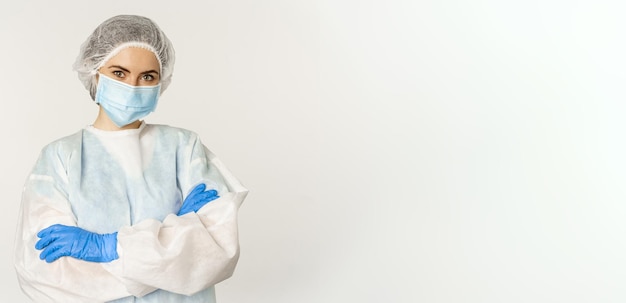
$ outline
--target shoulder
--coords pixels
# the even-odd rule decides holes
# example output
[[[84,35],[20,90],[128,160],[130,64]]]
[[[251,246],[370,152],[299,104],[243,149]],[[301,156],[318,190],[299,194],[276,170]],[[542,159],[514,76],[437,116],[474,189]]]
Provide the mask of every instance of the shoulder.
[[[67,154],[80,149],[82,141],[82,136],[83,130],[74,133],[70,135],[62,137],[51,142],[46,145],[42,148],[42,154],[48,154],[52,153],[59,154]]]
[[[56,168],[67,166],[73,156],[80,153],[82,142],[82,130],[75,133],[55,140],[47,144],[41,149],[40,154],[33,170],[33,173],[48,174]]]

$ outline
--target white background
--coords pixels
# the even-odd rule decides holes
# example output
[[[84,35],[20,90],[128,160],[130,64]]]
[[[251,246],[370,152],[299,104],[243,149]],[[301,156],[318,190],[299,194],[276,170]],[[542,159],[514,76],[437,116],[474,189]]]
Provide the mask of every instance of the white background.
[[[146,15],[156,21],[175,44],[177,59],[172,86],[163,94],[157,111],[146,119],[150,123],[163,123],[194,130],[251,191],[240,212],[241,259],[233,277],[217,286],[218,302],[622,302],[626,301],[626,174],[625,113],[626,47],[624,1],[583,0],[469,1],[438,0],[418,1],[265,0],[199,1],[3,1],[0,5],[0,38],[1,162],[0,187],[2,195],[0,269],[2,302],[25,302],[13,271],[13,239],[22,186],[43,145],[93,122],[97,109],[71,69],[81,43],[100,22],[113,15],[125,13]]]

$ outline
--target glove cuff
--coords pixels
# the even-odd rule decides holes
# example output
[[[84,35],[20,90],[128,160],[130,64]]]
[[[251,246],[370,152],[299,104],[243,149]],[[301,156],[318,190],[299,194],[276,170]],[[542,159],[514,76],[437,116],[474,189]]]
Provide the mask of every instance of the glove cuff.
[[[104,258],[106,260],[110,262],[119,258],[119,256],[117,252],[117,236],[118,232],[114,232],[114,233],[107,234],[103,234],[103,241],[105,244],[105,248],[103,252]]]

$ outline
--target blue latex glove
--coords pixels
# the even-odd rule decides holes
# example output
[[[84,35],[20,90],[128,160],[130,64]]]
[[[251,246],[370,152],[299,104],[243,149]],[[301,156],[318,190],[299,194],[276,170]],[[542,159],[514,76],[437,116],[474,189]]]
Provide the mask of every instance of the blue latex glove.
[[[37,235],[41,239],[36,243],[35,248],[42,251],[39,258],[50,263],[64,256],[68,256],[87,261],[96,262],[109,262],[119,258],[117,251],[117,232],[109,234],[99,234],[87,231],[78,227],[56,224],[48,227],[40,231]]]
[[[190,212],[196,212],[202,207],[211,201],[219,198],[218,194],[216,190],[211,190],[205,191],[207,185],[203,184],[197,185],[185,199],[182,206],[177,215],[180,216]]]

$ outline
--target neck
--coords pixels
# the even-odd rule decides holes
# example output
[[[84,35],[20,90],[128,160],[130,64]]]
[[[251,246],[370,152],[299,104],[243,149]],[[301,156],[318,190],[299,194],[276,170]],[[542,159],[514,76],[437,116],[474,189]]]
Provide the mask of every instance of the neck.
[[[140,120],[135,121],[125,126],[119,127],[113,123],[101,106],[99,107],[99,111],[95,121],[92,126],[98,129],[108,131],[115,131],[131,129],[135,129],[139,128],[141,124]]]

